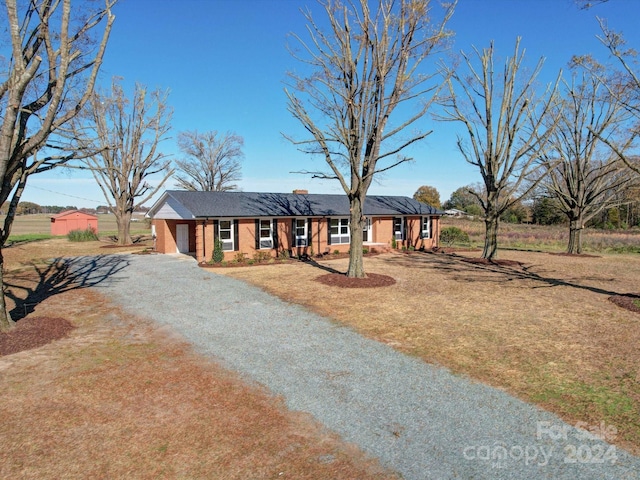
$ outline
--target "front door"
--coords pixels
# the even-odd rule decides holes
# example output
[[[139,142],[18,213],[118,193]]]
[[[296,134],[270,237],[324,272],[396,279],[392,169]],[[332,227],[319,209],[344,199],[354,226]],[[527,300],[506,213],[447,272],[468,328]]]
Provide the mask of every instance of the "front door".
[[[189,253],[189,225],[185,224],[177,224],[176,227],[176,237],[177,253]]]

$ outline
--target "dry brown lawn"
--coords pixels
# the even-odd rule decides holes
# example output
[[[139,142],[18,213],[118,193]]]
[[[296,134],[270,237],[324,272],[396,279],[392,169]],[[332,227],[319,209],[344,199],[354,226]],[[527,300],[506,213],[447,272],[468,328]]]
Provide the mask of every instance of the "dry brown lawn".
[[[572,424],[581,421],[590,426],[605,424],[617,428],[616,443],[640,455],[640,315],[618,307],[607,299],[612,295],[640,292],[640,258],[636,255],[614,255],[598,257],[571,257],[529,252],[502,251],[499,258],[522,263],[514,266],[481,265],[464,261],[464,257],[477,257],[480,253],[467,253],[456,255],[425,253],[381,255],[364,260],[368,272],[394,277],[396,285],[371,289],[343,288],[323,284],[315,279],[327,274],[326,270],[302,262],[294,264],[220,269],[220,273],[248,281],[286,300],[303,305],[400,350],[502,389],[557,413]],[[346,272],[347,259],[322,261],[323,266]]]
[[[66,283],[56,295],[49,296],[38,304],[31,316],[66,319],[75,327],[67,337],[37,348],[0,357],[0,478],[40,479],[45,478],[192,478],[258,479],[279,478],[313,479],[324,478],[366,479],[395,477],[354,447],[345,443],[304,414],[287,411],[282,401],[255,385],[247,385],[241,378],[193,352],[188,344],[168,332],[115,307],[95,290],[74,288]],[[8,271],[6,277],[17,297],[22,298],[55,275],[56,267],[31,260],[73,254],[104,254],[101,243],[69,244],[65,239],[55,239],[3,250]]]

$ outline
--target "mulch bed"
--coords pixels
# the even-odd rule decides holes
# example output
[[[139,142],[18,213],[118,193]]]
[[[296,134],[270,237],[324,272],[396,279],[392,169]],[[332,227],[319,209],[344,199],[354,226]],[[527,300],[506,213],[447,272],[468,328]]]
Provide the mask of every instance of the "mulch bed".
[[[0,356],[8,355],[22,351],[42,346],[65,337],[76,327],[66,319],[57,317],[33,317],[23,319],[17,322],[16,326],[7,332],[0,333]]]
[[[558,252],[551,252],[548,254],[558,256],[579,257],[588,258],[601,258],[601,257],[597,255],[587,254],[576,254],[564,252],[556,253]]]
[[[636,302],[640,303],[640,294],[633,295],[615,295],[608,298],[611,302],[622,308],[629,310],[636,313],[640,313],[640,306]]]
[[[202,268],[209,269],[234,268],[241,267],[249,267],[270,266],[284,264],[288,264],[298,262],[298,259],[275,259],[271,262],[241,262],[229,261],[218,263],[199,262],[198,266]]]
[[[326,285],[342,288],[374,288],[394,285],[396,283],[395,278],[385,275],[370,273],[364,278],[352,278],[340,273],[330,273],[316,278],[315,280]]]

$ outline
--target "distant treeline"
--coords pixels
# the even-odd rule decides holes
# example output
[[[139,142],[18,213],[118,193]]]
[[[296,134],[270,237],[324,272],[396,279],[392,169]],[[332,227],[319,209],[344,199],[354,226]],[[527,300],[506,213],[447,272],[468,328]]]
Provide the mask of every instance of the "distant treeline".
[[[16,215],[43,214],[50,214],[54,215],[65,211],[76,210],[91,214],[107,214],[112,212],[108,206],[99,206],[95,208],[91,208],[72,206],[50,206],[46,205],[42,206],[32,202],[20,202],[16,210]],[[9,205],[5,202],[0,209],[0,215],[6,215]],[[148,211],[148,207],[141,207],[135,210],[136,212],[145,213]]]

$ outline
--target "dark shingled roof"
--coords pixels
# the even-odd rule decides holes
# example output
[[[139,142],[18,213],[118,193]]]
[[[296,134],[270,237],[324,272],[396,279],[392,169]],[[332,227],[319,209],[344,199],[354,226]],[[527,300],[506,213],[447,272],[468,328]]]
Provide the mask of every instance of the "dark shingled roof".
[[[288,217],[303,216],[316,217],[349,215],[349,199],[343,194],[302,194],[231,192],[200,192],[168,190],[156,206],[171,197],[192,214],[194,218],[215,217],[230,217],[234,218],[251,217]],[[439,215],[443,213],[435,208],[408,197],[398,196],[366,196],[363,215],[370,216],[417,215]]]

